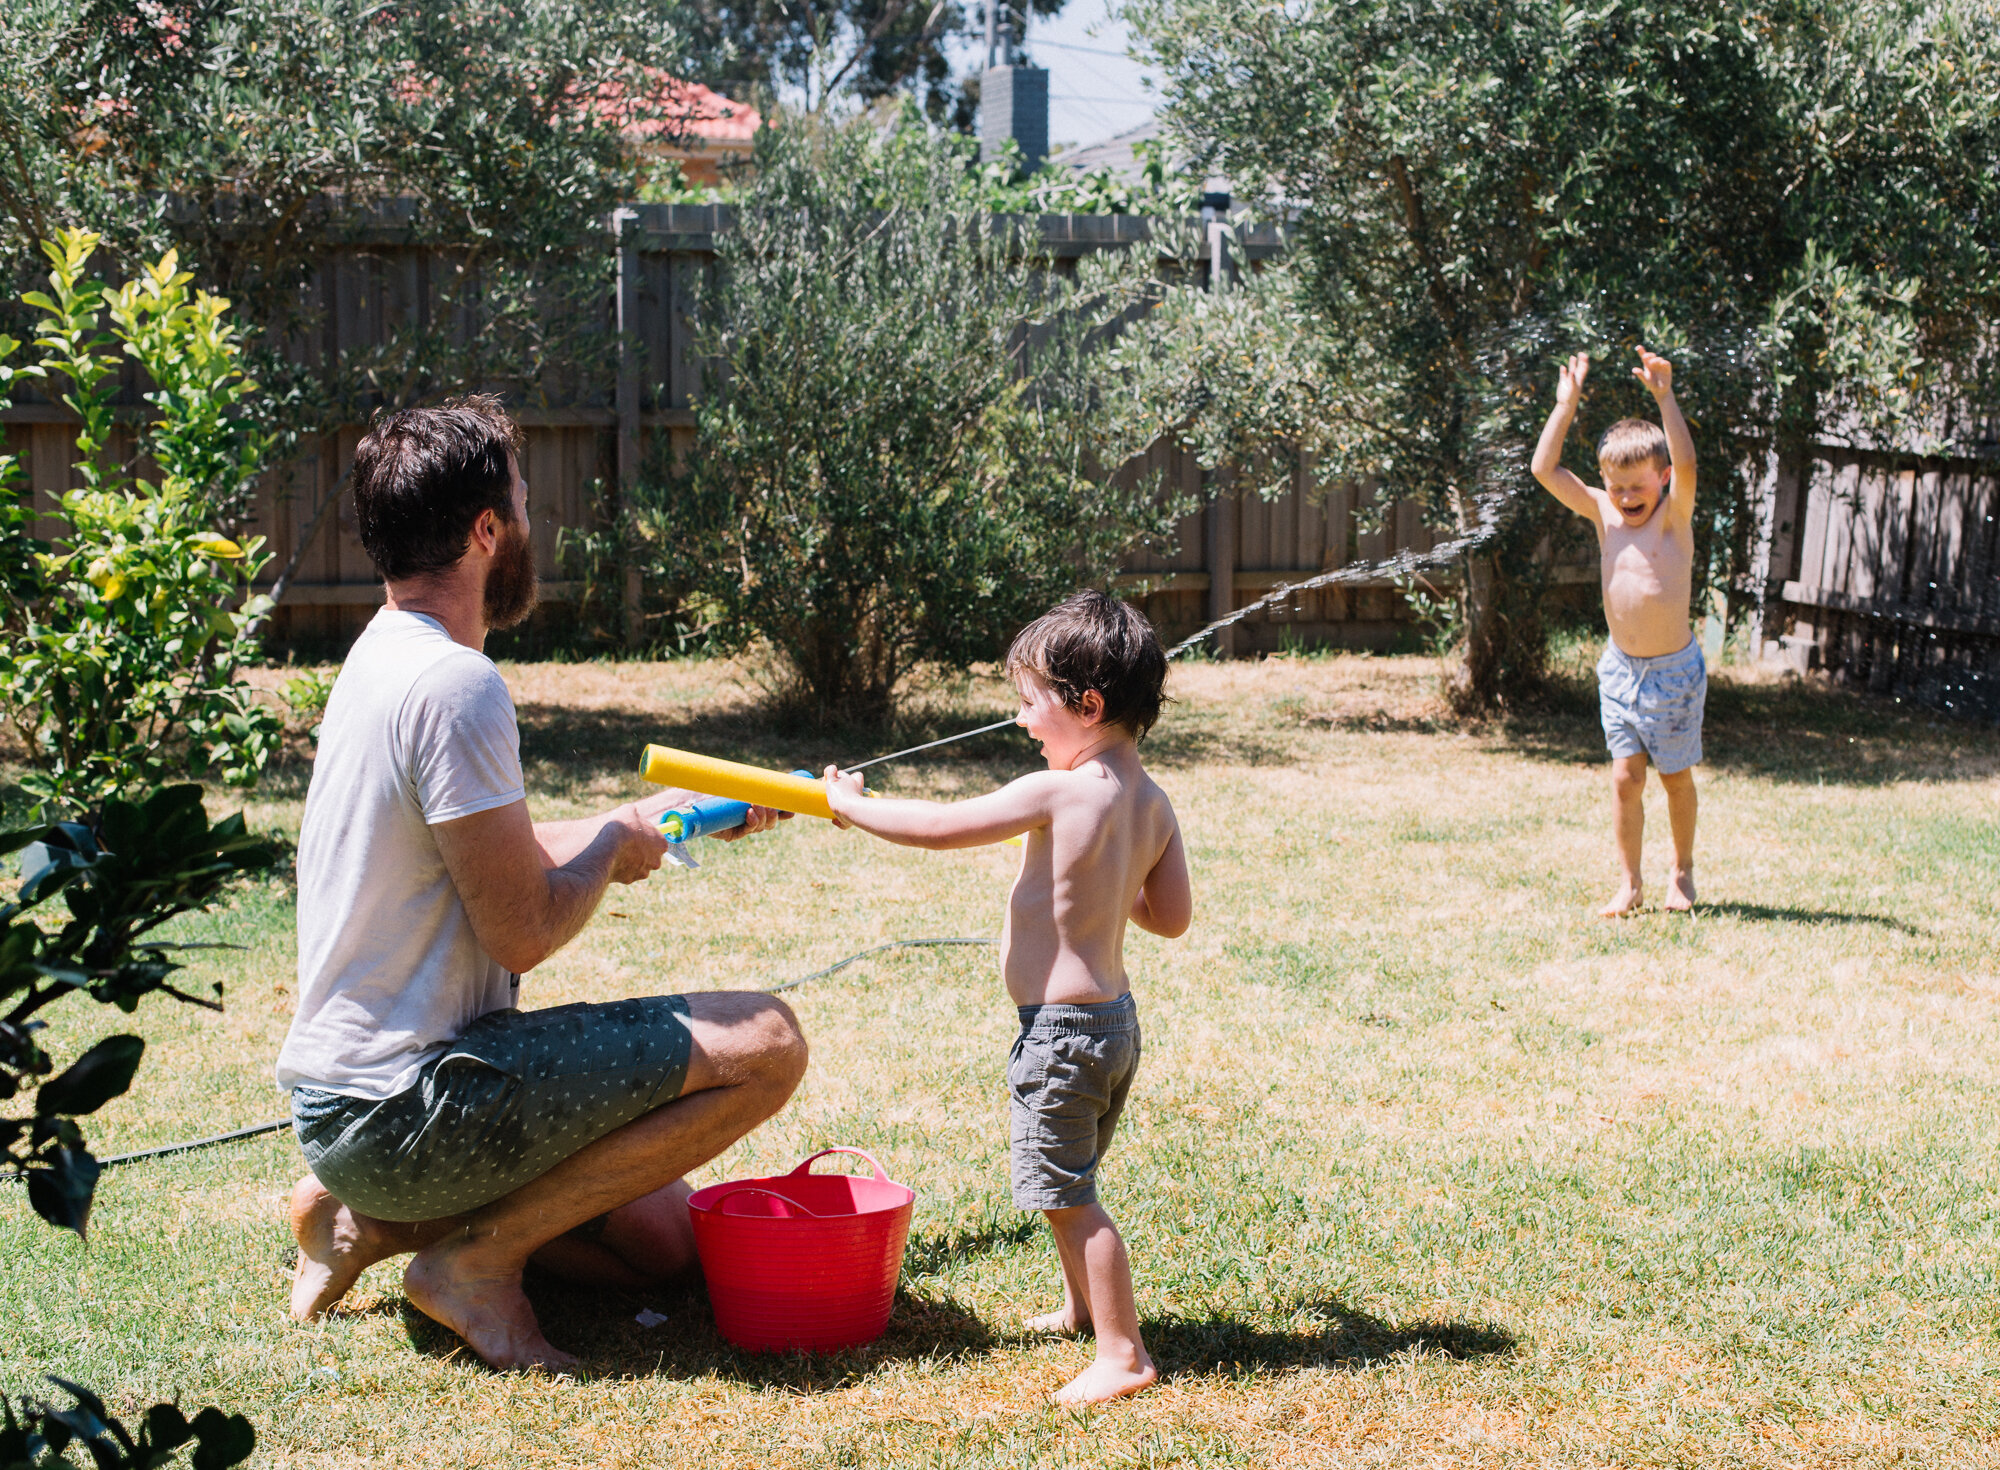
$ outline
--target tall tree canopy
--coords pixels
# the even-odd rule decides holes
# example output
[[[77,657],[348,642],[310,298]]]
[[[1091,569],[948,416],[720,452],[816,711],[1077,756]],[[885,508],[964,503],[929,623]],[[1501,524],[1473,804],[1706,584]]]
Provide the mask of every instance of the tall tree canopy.
[[[1997,403],[1993,321],[2000,312],[2000,4],[1981,0],[1136,0],[1127,11],[1166,75],[1170,121],[1249,198],[1277,200],[1295,217],[1294,269],[1238,307],[1278,324],[1271,372],[1291,372],[1309,392],[1277,395],[1330,476],[1370,477],[1462,524],[1506,499],[1500,534],[1467,570],[1465,695],[1483,704],[1536,680],[1543,650],[1539,572],[1566,516],[1529,486],[1525,460],[1551,396],[1556,358],[1578,348],[1628,356],[1638,340],[1670,355],[1703,461],[1698,538],[1710,584],[1733,588],[1757,534],[1754,487],[1772,447],[1818,434],[1852,434],[1895,448],[1968,442]],[[1584,432],[1648,405],[1616,372],[1595,381]],[[1226,313],[1167,312],[1157,330],[1213,331]],[[1223,391],[1208,411],[1256,417]]]
[[[9,300],[40,267],[37,242],[70,225],[97,230],[126,270],[175,246],[202,286],[228,294],[249,322],[306,324],[312,305],[298,294],[328,236],[372,203],[400,201],[386,223],[398,237],[454,246],[454,271],[432,283],[439,296],[429,332],[412,335],[339,392],[401,399],[420,389],[411,375],[530,382],[563,358],[560,328],[598,325],[606,266],[605,213],[637,187],[637,163],[621,132],[631,121],[672,116],[660,75],[683,61],[685,32],[675,0],[474,0],[394,6],[381,0],[12,0],[0,10],[0,284]]]

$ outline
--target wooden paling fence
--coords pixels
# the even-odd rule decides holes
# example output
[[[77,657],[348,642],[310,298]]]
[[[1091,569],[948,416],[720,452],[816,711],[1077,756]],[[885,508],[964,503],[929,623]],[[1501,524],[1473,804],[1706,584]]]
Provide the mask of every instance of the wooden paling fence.
[[[1950,458],[1894,455],[1817,445],[1802,465],[1785,467],[1775,479],[1764,628],[1767,646],[1802,670],[1815,666],[1874,691],[1982,719],[2000,719],[2000,457]]]
[[[1820,447],[1807,465],[1777,472],[1759,633],[1788,657],[1945,707],[1992,710],[2000,669],[2000,592],[1996,588],[1994,460],[1898,460]],[[617,212],[604,362],[568,363],[529,399],[516,394],[508,404],[525,431],[534,554],[549,597],[560,604],[581,590],[559,553],[560,534],[601,526],[661,438],[687,448],[701,376],[689,317],[693,285],[713,267],[716,237],[733,223],[729,207],[647,205]],[[1163,555],[1135,555],[1124,583],[1168,635],[1185,634],[1301,575],[1433,546],[1436,538],[1409,503],[1373,518],[1366,490],[1314,488],[1307,467],[1277,500],[1220,492],[1186,450],[1163,440],[1121,474],[1155,473],[1204,500]],[[315,437],[297,458],[266,476],[253,519],[274,554],[267,581],[295,561],[270,629],[279,642],[338,649],[359,630],[382,595],[344,496],[334,496],[363,430],[358,422]],[[439,304],[453,261],[444,251],[412,242],[393,203],[327,245],[307,294],[311,327],[288,338],[302,366],[332,375],[452,310]],[[1309,593],[1231,630],[1224,651],[1267,651],[1287,642],[1381,648],[1409,635],[1411,613],[1399,589],[1382,580]],[[58,403],[26,401],[0,415],[0,443],[23,456],[39,504],[71,483],[74,417]],[[1097,249],[1152,249],[1146,221],[1120,216],[1044,216],[1034,221],[1042,253],[1059,264]],[[1281,236],[1267,228],[1238,238],[1235,260],[1253,262],[1282,252]],[[1557,568],[1569,595],[1587,596],[1593,565]],[[140,413],[139,383],[127,377],[126,415]]]
[[[562,603],[581,590],[557,552],[560,533],[601,524],[659,436],[691,441],[700,376],[689,317],[692,286],[712,266],[717,232],[731,227],[731,209],[712,206],[637,206],[616,220],[615,320],[625,347],[603,371],[578,370],[566,392],[508,405],[524,428],[535,558],[549,598]],[[1296,488],[1273,502],[1251,495],[1222,497],[1185,519],[1169,555],[1134,557],[1126,584],[1168,633],[1185,632],[1256,598],[1281,581],[1407,548],[1428,549],[1434,539],[1412,507],[1393,507],[1383,531],[1361,532],[1355,491],[1321,493],[1301,478]],[[359,422],[316,437],[297,458],[267,474],[252,526],[273,553],[266,586],[311,533],[269,627],[278,642],[337,648],[359,631],[382,595],[345,496],[333,498],[364,428]],[[406,241],[392,206],[370,227],[347,230],[324,254],[308,293],[315,329],[295,335],[299,360],[324,372],[378,352],[397,334],[431,319],[448,262],[434,248]],[[1380,647],[1408,628],[1409,612],[1399,592],[1385,582],[1310,595],[1234,630],[1231,646],[1240,652],[1276,647],[1285,639]],[[5,446],[23,456],[38,504],[46,506],[72,479],[74,417],[57,403],[21,402],[0,417]],[[1043,252],[1057,262],[1104,248],[1148,248],[1149,226],[1132,216],[1043,216],[1036,222]],[[1187,451],[1163,441],[1124,473],[1162,472],[1178,487],[1201,492],[1203,471]],[[1275,230],[1239,238],[1237,258],[1255,261],[1282,249]],[[127,405],[137,414],[139,384],[127,383]]]

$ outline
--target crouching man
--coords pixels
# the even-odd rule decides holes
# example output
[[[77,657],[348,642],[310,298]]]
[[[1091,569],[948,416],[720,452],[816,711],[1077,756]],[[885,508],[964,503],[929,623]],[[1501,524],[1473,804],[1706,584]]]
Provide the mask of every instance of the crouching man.
[[[369,1264],[414,1251],[403,1278],[409,1299],[497,1368],[562,1368],[575,1360],[546,1342],[520,1284],[526,1263],[586,1284],[640,1285],[683,1271],[693,1259],[683,1177],[780,1110],[804,1074],[807,1048],[792,1012],[773,996],[748,993],[677,994],[522,1011],[520,978],[575,936],[612,884],[644,881],[666,852],[655,818],[688,793],[669,791],[590,819],[534,824],[528,815],[513,705],[499,672],[481,651],[487,632],[520,622],[536,595],[517,431],[492,398],[473,397],[381,418],[358,447],[352,485],[361,540],[386,581],[387,603],[352,648],[327,704],[297,852],[299,1005],[276,1068],[310,1172],[294,1189],[289,1210],[299,1252],[290,1310],[303,1321],[335,1305]],[[756,808],[737,836],[771,826],[776,814]]]

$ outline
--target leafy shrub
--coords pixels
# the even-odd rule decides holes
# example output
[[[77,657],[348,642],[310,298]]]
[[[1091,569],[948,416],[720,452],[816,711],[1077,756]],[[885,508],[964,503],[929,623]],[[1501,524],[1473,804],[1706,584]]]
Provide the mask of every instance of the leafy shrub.
[[[1033,241],[956,202],[962,173],[955,146],[910,126],[890,136],[798,122],[760,133],[755,170],[734,230],[719,238],[716,280],[698,296],[697,336],[708,363],[694,443],[678,465],[661,463],[636,499],[632,530],[641,558],[728,646],[764,641],[779,657],[785,695],[817,719],[878,719],[891,707],[899,681],[920,664],[957,668],[997,655],[1015,627],[1079,584],[1106,579],[1135,541],[1167,534],[1178,509],[1151,483],[1114,479],[1089,340],[1152,289],[1146,271],[1108,256],[1085,260],[1072,278],[1027,257]]]
[[[91,808],[108,793],[154,784],[178,768],[239,785],[253,782],[277,743],[280,722],[237,680],[238,669],[255,654],[254,623],[269,601],[247,594],[261,562],[258,539],[241,546],[214,527],[244,506],[268,445],[244,411],[257,386],[243,376],[225,300],[195,290],[172,253],[114,292],[84,276],[99,236],[72,230],[47,243],[51,291],[23,298],[42,314],[35,343],[41,355],[18,369],[4,366],[20,343],[0,336],[0,406],[13,383],[27,377],[69,387],[61,400],[79,415],[74,487],[59,498],[52,546],[38,544],[18,462],[0,455],[0,564],[6,579],[0,617],[0,707],[28,744],[31,791],[75,810]],[[121,355],[143,367],[151,386],[131,459],[113,459],[114,396]]]
[[[34,1208],[49,1222],[84,1233],[98,1171],[75,1121],[127,1090],[144,1050],[139,1036],[115,1036],[98,1043],[58,1076],[40,1042],[38,1013],[60,998],[80,993],[131,1014],[143,998],[156,993],[218,1010],[217,1002],[180,990],[170,979],[183,967],[173,955],[186,947],[156,933],[172,917],[207,907],[237,873],[269,866],[275,856],[271,844],[247,830],[240,814],[210,824],[197,785],[161,787],[134,802],[110,797],[94,817],[0,833],[0,852],[24,851],[22,883],[15,901],[0,905],[0,1104],[13,1099],[40,1078],[30,1118],[0,1118],[0,1169],[24,1176]],[[43,907],[60,894],[65,899],[69,917],[49,928],[40,923]]]
[[[236,816],[210,824],[196,785],[158,789],[133,802],[111,797],[92,821],[36,825],[0,834],[0,853],[22,852],[22,882],[14,902],[0,904],[0,1105],[34,1092],[28,1116],[0,1115],[0,1170],[24,1179],[32,1208],[53,1225],[84,1235],[100,1170],[77,1122],[128,1090],[143,1055],[144,1041],[125,1033],[100,1040],[59,1073],[42,1043],[45,1008],[77,993],[129,1013],[154,993],[219,1010],[219,1002],[177,988],[175,952],[191,948],[161,937],[159,928],[179,914],[208,907],[236,874],[269,866],[275,852]],[[88,1389],[54,1378],[76,1401],[67,1408],[23,1397],[19,1410],[0,1397],[0,1470],[38,1470],[71,1464],[64,1452],[74,1444],[105,1470],[153,1470],[193,1443],[196,1470],[219,1470],[249,1457],[255,1434],[245,1418],[206,1407],[190,1421],[173,1404],[154,1404],[134,1436]],[[43,919],[46,904],[63,897],[68,917]]]
[[[42,271],[37,245],[66,221],[92,221],[120,261],[156,260],[171,247],[200,270],[200,284],[232,299],[265,387],[259,419],[288,435],[280,457],[298,454],[299,438],[366,421],[377,406],[403,407],[474,383],[537,401],[584,402],[611,391],[603,219],[636,188],[642,164],[624,129],[673,130],[677,101],[660,77],[686,74],[687,13],[675,0],[389,5],[359,0],[5,0],[0,16],[0,287],[12,297]],[[409,244],[440,247],[413,311],[388,310],[377,342],[334,359],[293,360],[297,344],[320,340],[329,298],[312,285],[331,242],[388,221]],[[0,326],[25,337],[12,312],[0,308]]]
[[[333,678],[321,670],[309,669],[286,680],[280,690],[280,694],[296,726],[316,745],[326,706],[333,687]]]

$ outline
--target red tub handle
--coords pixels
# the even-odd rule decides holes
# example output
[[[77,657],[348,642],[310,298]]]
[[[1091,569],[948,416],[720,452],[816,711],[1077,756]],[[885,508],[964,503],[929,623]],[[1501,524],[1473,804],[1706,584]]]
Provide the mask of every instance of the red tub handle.
[[[876,1181],[894,1184],[898,1182],[890,1178],[872,1154],[862,1149],[846,1146],[834,1146],[822,1150],[804,1160],[790,1172],[791,1176],[809,1175],[811,1165],[821,1158],[831,1154],[848,1154],[863,1158],[872,1167]]]
[[[818,1219],[823,1218],[795,1200],[778,1192],[756,1186],[745,1185],[740,1187],[727,1190],[716,1198],[709,1207],[718,1214],[726,1213],[721,1208],[724,1202],[740,1194],[758,1194],[777,1199],[796,1209],[809,1218]]]

